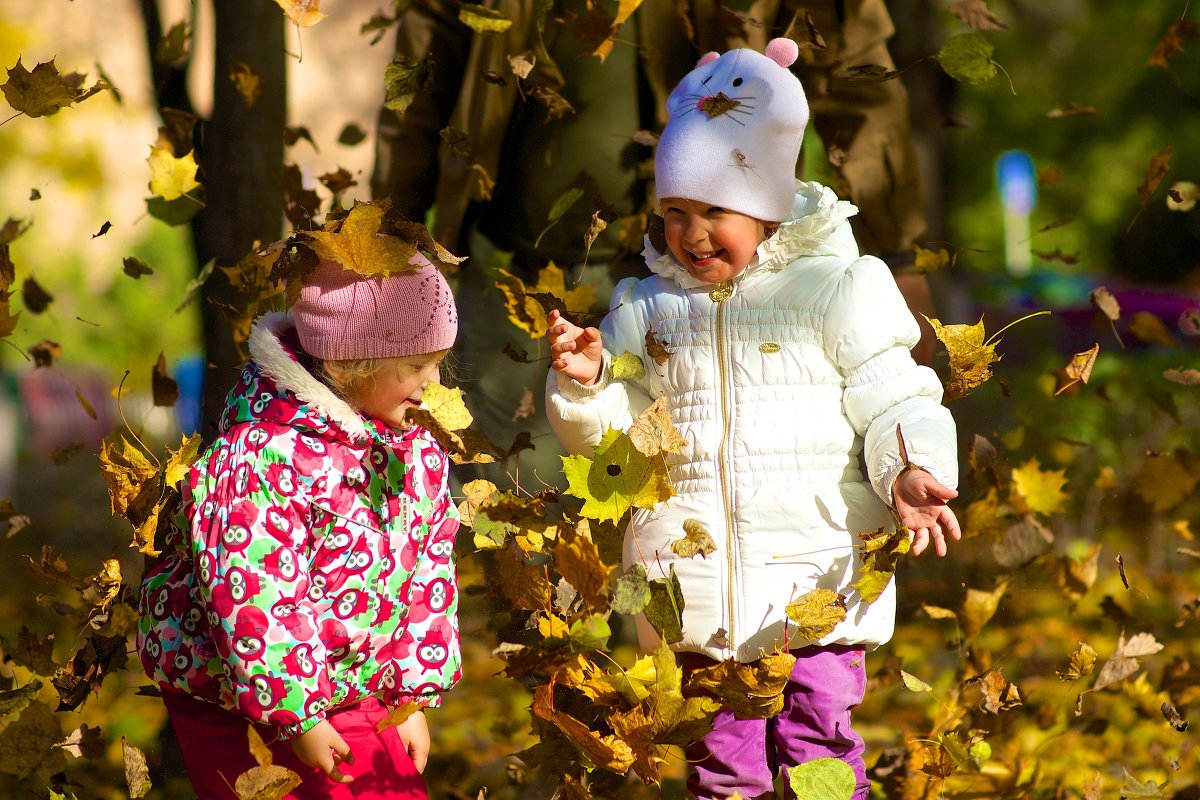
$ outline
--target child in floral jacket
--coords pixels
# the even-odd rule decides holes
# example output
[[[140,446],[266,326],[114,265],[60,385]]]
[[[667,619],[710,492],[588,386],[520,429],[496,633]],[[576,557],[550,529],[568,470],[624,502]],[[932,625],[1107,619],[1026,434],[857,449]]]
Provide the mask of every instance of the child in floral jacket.
[[[408,273],[367,279],[326,260],[306,283],[291,314],[258,318],[248,341],[251,358],[229,396],[219,437],[191,469],[163,560],[146,573],[141,589],[138,647],[146,672],[160,687],[194,786],[200,797],[233,797],[236,776],[255,765],[248,750],[246,728],[254,724],[275,753],[274,763],[300,772],[305,782],[288,797],[425,798],[423,770],[429,747],[428,727],[420,710],[396,726],[375,730],[390,708],[410,702],[431,707],[461,676],[453,541],[460,524],[447,487],[449,458],[429,432],[404,420],[406,409],[418,405],[425,386],[439,381],[439,366],[457,333],[457,311],[447,283],[434,265],[416,256]]]

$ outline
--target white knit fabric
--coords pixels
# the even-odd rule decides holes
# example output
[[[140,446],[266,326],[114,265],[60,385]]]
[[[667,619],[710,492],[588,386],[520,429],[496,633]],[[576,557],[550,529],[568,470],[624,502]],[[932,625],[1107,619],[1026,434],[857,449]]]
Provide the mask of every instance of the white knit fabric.
[[[864,604],[853,589],[860,532],[892,526],[886,502],[902,464],[895,429],[901,424],[910,460],[953,488],[958,478],[954,421],[940,402],[943,388],[933,371],[915,364],[909,352],[919,331],[884,263],[859,255],[846,219],[855,209],[818,184],[799,184],[794,207],[807,213],[783,225],[734,283],[734,295],[721,304],[710,297],[711,286],[696,283],[671,257],[647,248],[647,262],[656,276],[619,283],[602,329],[608,359],[630,351],[643,360],[646,376],[639,382],[609,381],[605,369],[600,385],[586,388],[551,371],[547,387],[547,410],[556,433],[571,452],[589,452],[610,426],[624,428],[651,399],[663,396],[688,445],[669,471],[677,496],[651,510],[636,510],[626,536],[625,561],[644,565],[652,579],[664,576],[673,566],[682,584],[685,602],[682,649],[748,662],[779,647],[807,645],[784,615],[786,603],[819,586],[848,595],[848,618],[819,643],[880,645],[892,636],[895,608],[894,582],[874,604]],[[680,558],[669,548],[689,518],[701,521],[719,546],[708,558]],[[674,352],[662,367],[646,355],[644,342],[648,328]],[[658,638],[644,620],[638,620],[643,646],[652,647]],[[868,470],[865,480],[859,469],[860,452]]]
[[[682,80],[667,99],[668,120],[656,149],[655,174],[657,199],[678,198],[701,201],[774,223],[790,219],[795,169],[810,111],[800,81],[782,64],[753,50],[737,49],[700,64]],[[769,53],[781,49],[769,46]]]

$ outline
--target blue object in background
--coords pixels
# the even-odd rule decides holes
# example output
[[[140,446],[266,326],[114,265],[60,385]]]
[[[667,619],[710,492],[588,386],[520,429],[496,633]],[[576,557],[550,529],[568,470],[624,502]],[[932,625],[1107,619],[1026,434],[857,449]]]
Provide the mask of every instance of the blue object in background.
[[[187,437],[199,431],[201,422],[201,412],[205,367],[205,358],[198,354],[184,357],[177,362],[174,376],[179,388],[179,398],[175,406],[177,420],[181,433]]]
[[[1024,214],[1030,214],[1037,205],[1037,180],[1033,159],[1027,152],[1019,150],[1011,150],[1003,153],[998,157],[996,165],[997,175],[997,185],[1006,211]]]

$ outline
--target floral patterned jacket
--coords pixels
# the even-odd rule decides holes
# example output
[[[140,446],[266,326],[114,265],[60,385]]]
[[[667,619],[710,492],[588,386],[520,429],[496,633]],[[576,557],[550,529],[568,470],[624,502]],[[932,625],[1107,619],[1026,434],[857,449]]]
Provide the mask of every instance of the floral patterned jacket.
[[[361,416],[300,365],[295,330],[284,315],[271,315],[258,320],[249,340],[251,357],[228,399],[220,436],[191,469],[163,560],[146,573],[140,590],[138,648],[145,671],[164,691],[188,694],[276,728],[281,739],[310,730],[331,709],[374,694],[391,706],[414,700],[430,706],[461,677],[454,544],[459,518],[448,491],[449,459],[430,434],[417,426],[401,433]]]

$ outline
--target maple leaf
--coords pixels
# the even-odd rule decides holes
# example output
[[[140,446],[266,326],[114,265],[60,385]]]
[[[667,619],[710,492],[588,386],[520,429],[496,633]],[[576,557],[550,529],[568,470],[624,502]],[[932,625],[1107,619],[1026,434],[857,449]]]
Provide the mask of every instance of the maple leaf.
[[[629,571],[616,580],[611,605],[614,611],[631,616],[642,612],[651,600],[651,590],[645,569],[641,564],[635,564],[630,567]]]
[[[52,634],[42,637],[35,633],[23,624],[18,634],[17,646],[11,654],[13,662],[26,668],[35,674],[48,676],[53,674],[60,666],[53,660],[53,648],[56,637]],[[0,717],[5,716],[0,703]]]
[[[670,564],[668,576],[649,581],[650,598],[643,612],[647,621],[665,642],[670,643],[681,641],[683,637],[682,616],[685,605],[682,589],[673,564]]]
[[[386,90],[384,107],[402,114],[411,104],[418,92],[425,91],[432,84],[434,72],[434,60],[429,56],[418,60],[400,56],[394,59],[385,69],[385,86]]]
[[[136,280],[143,276],[153,274],[153,269],[139,259],[132,257],[125,257],[123,260],[123,272]]]
[[[282,9],[289,20],[298,27],[311,27],[327,16],[319,10],[320,0],[275,0],[276,4]]]
[[[1102,545],[1097,543],[1077,557],[1065,556],[1060,560],[1056,577],[1058,584],[1066,596],[1074,602],[1082,598],[1095,582],[1098,571],[1098,560]]]
[[[1170,69],[1170,59],[1185,52],[1183,42],[1188,39],[1197,37],[1200,33],[1195,22],[1181,19],[1172,24],[1157,45],[1148,60],[1146,65]]]
[[[567,290],[564,271],[551,262],[538,272],[538,282],[530,288],[519,277],[503,270],[498,271],[502,278],[496,285],[504,295],[509,320],[520,329],[524,330],[534,339],[542,339],[548,330],[547,312],[533,295],[549,295],[554,298],[567,319],[572,319],[574,314],[586,312],[595,301],[595,287],[590,284],[584,284],[573,289]]]
[[[584,607],[594,611],[601,611],[608,607],[608,587],[611,574],[614,568],[603,563],[595,543],[587,536],[576,535],[568,541],[560,543],[554,550],[554,563],[559,572],[575,589],[583,599]]]
[[[538,86],[529,92],[529,96],[546,107],[546,122],[548,123],[575,113],[575,109],[559,92],[548,86]]]
[[[1173,508],[1190,496],[1200,479],[1196,467],[1195,460],[1187,450],[1181,449],[1171,454],[1152,453],[1148,455],[1134,481],[1133,490],[1156,511],[1165,511]]]
[[[1006,592],[1008,581],[1002,579],[992,591],[968,588],[958,615],[959,624],[966,638],[972,638],[976,636],[996,612],[1000,600]]]
[[[801,639],[809,642],[818,640],[832,632],[847,617],[845,596],[827,588],[816,588],[787,604],[785,611],[787,617],[799,626],[799,635]]]
[[[261,78],[258,72],[246,62],[239,59],[233,59],[230,65],[229,78],[248,109],[253,108],[262,96]]]
[[[0,736],[0,772],[15,776],[19,779],[28,779],[35,775],[49,777],[50,772],[65,769],[65,758],[54,748],[54,744],[62,738],[61,720],[43,702],[34,702],[23,711],[19,719],[8,722]],[[14,797],[24,792],[15,792]]]
[[[936,251],[914,245],[914,268],[923,273],[933,273],[950,264],[951,260],[947,250],[943,248]]]
[[[662,340],[658,338],[653,329],[649,327],[644,338],[647,354],[660,366],[664,365],[673,352],[666,347]]]
[[[374,203],[356,203],[344,219],[336,223],[327,223],[323,230],[304,233],[301,238],[318,256],[336,262],[346,269],[368,277],[397,275],[413,271],[419,267],[411,261],[418,252],[415,244],[395,236],[379,235],[386,209],[383,205]]]
[[[248,726],[248,741],[250,751],[258,765],[238,775],[233,787],[240,800],[277,800],[283,797],[303,783],[303,778],[293,771],[281,766],[273,765],[273,754],[253,726]]]
[[[950,361],[950,378],[945,387],[947,401],[964,397],[991,377],[991,364],[1000,358],[995,352],[996,344],[985,341],[985,332],[982,319],[974,325],[944,325],[937,319],[925,317],[933,328],[936,336],[946,346]]]
[[[426,704],[422,702],[409,701],[397,707],[391,709],[385,718],[376,723],[375,727],[377,732],[382,732],[387,729],[404,723],[411,716],[424,708]]]
[[[198,168],[193,152],[189,152],[182,157],[176,158],[170,149],[154,146],[148,159],[151,170],[151,178],[149,184],[150,193],[167,201],[175,200],[201,186],[195,179]]]
[[[840,759],[827,757],[814,759],[785,770],[790,787],[795,797],[807,800],[850,800],[855,793],[857,780],[851,765]]]
[[[698,555],[705,558],[716,550],[716,545],[709,533],[700,521],[693,519],[686,519],[683,524],[685,536],[671,542],[670,547],[673,552],[684,558],[692,558]]]
[[[680,435],[673,422],[665,398],[659,397],[636,418],[627,432],[635,448],[647,457],[654,457],[664,453],[676,454],[686,444],[686,440]]]
[[[563,456],[563,471],[569,483],[567,493],[586,501],[580,512],[586,518],[617,521],[631,506],[650,508],[674,495],[663,458],[649,458],[638,450],[628,435],[616,429],[610,429],[596,446],[592,458],[577,456]]]
[[[0,692],[0,720],[19,713],[37,699],[43,685],[42,681],[35,676],[21,687]]]
[[[1026,514],[1017,522],[1005,528],[999,539],[993,543],[992,552],[998,564],[1007,569],[1015,569],[1029,563],[1049,550],[1054,541],[1054,534],[1030,514]]]
[[[174,64],[182,61],[187,57],[192,34],[189,23],[185,20],[175,23],[158,41],[155,46],[154,55],[155,62],[164,66]]]
[[[481,5],[464,3],[459,7],[458,18],[463,23],[477,33],[485,34],[492,33],[501,33],[509,29],[513,25],[512,20],[500,12]]]
[[[722,92],[719,92],[715,95],[704,98],[699,107],[706,114],[712,119],[732,111],[742,105],[739,101],[731,99]]]
[[[859,533],[861,544],[860,553],[863,563],[857,571],[858,577],[851,587],[858,591],[863,602],[870,603],[879,598],[890,582],[895,571],[899,556],[908,553],[911,548],[908,528],[900,527],[889,533],[881,527],[873,531]]]
[[[555,682],[552,678],[550,682],[535,689],[531,710],[535,716],[553,723],[573,742],[578,745],[595,765],[620,775],[625,773],[634,763],[635,755],[627,742],[617,736],[599,734],[574,717],[556,710],[554,706],[554,692]]]
[[[77,758],[97,759],[105,754],[106,745],[100,728],[84,723],[64,739],[54,744],[53,746]]]
[[[1005,679],[1001,671],[992,669],[977,678],[983,697],[980,704],[984,711],[991,714],[997,714],[1015,709],[1022,705],[1018,688],[1015,684]]]
[[[1141,668],[1139,658],[1160,652],[1164,647],[1151,633],[1138,633],[1127,641],[1122,633],[1119,638],[1115,652],[1100,669],[1092,688],[1097,691],[1131,676]]]
[[[1012,490],[1030,511],[1045,516],[1061,513],[1068,496],[1063,490],[1067,480],[1064,470],[1042,470],[1037,458],[1026,460],[1020,467],[1012,470]]]
[[[726,708],[734,712],[738,719],[767,718],[779,712],[783,704],[782,693],[790,678],[796,657],[790,653],[774,653],[752,662],[740,662],[730,659],[697,669],[692,671],[687,680],[688,691],[698,690],[706,692],[723,701]]]
[[[8,79],[0,88],[6,100],[13,109],[32,118],[53,115],[63,108],[81,101],[100,91],[113,88],[105,81],[99,81],[86,91],[82,89],[83,76],[77,73],[71,73],[65,76],[60,74],[53,60],[37,64],[32,72],[26,70],[19,57],[16,66],[7,70]]]
[[[1055,670],[1058,678],[1064,681],[1074,681],[1091,674],[1094,670],[1097,657],[1096,651],[1086,643],[1080,642],[1077,648],[1070,656],[1066,670]]]
[[[510,548],[497,551],[495,559],[500,579],[498,583],[504,593],[517,607],[535,611],[547,608],[550,603],[550,586],[543,569],[529,563]]]

